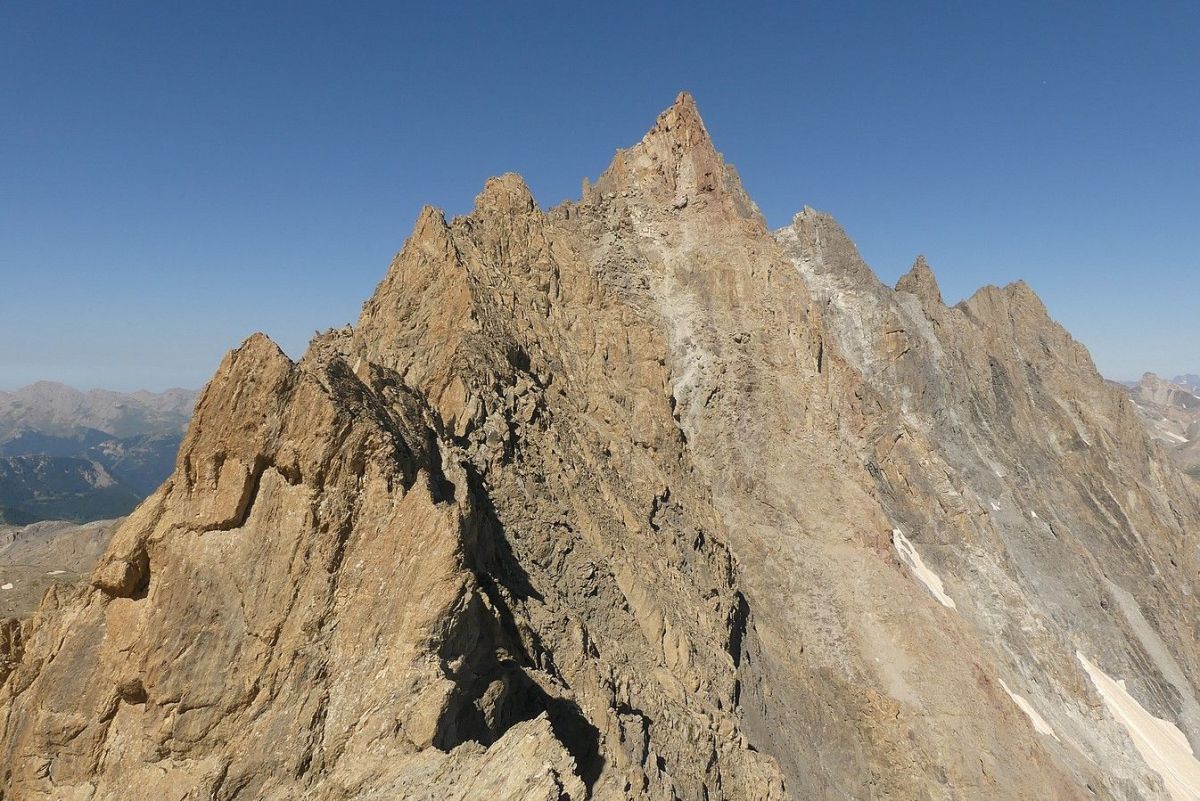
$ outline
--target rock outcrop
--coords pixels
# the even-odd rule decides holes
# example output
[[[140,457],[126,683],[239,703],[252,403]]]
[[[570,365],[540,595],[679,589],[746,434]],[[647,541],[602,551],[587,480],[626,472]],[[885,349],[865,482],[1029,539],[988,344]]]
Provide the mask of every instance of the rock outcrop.
[[[878,281],[833,219],[807,208],[784,230],[771,232],[685,94],[576,201],[543,212],[518,176],[488,180],[471,213],[451,220],[427,208],[354,327],[321,334],[296,364],[260,335],[230,353],[201,397],[171,478],[122,525],[84,590],[49,592],[23,635],[0,695],[0,794],[5,799],[163,797],[198,799],[861,799],[1187,799],[1191,749],[1200,744],[1197,552],[1200,494],[1149,439],[1129,399],[1099,378],[1086,351],[1052,320],[1029,286],[989,287],[948,308],[923,258],[893,291]],[[1127,727],[1130,704],[1161,723],[1171,762],[1147,756],[1145,731]]]

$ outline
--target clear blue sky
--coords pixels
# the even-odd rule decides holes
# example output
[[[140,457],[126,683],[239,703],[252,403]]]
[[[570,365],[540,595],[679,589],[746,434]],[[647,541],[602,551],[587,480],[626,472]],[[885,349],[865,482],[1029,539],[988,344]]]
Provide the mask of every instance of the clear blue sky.
[[[774,226],[807,203],[837,216],[881,278],[892,283],[919,252],[927,254],[951,302],[983,285],[1025,278],[1112,377],[1200,370],[1200,7],[1195,3],[828,3],[732,4],[578,3],[480,3],[449,12],[436,3],[74,2],[11,0],[0,6],[0,389],[44,378],[120,389],[202,385],[227,349],[260,328],[297,356],[315,329],[352,322],[426,201],[462,214],[489,175],[519,171],[545,206],[578,195],[581,177],[598,175],[617,148],[633,144],[683,87],[692,91],[718,144]]]

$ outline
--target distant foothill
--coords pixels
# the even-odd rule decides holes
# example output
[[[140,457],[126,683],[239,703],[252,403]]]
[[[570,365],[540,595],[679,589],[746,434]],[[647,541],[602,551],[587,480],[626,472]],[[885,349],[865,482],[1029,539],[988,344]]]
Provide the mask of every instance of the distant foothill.
[[[169,475],[198,392],[175,388],[161,393],[140,392],[124,393],[101,390],[82,392],[55,382],[39,382],[13,392],[0,392],[0,524],[23,525],[43,520],[88,521],[119,517],[129,513]]]

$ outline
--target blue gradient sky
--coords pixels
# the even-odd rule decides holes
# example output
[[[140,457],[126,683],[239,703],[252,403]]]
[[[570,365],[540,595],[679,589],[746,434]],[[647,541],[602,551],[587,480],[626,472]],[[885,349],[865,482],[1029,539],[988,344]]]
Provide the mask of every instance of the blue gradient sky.
[[[297,356],[314,330],[353,321],[425,202],[464,213],[488,175],[519,171],[545,206],[578,195],[581,177],[598,175],[617,148],[635,143],[682,87],[693,91],[712,135],[775,227],[806,203],[837,216],[881,278],[890,283],[925,252],[952,302],[984,284],[1026,279],[1111,377],[1200,371],[1200,11],[1196,3],[870,3],[738,4],[733,13],[701,4],[481,4],[448,11],[428,3],[65,3],[13,0],[0,6],[0,389],[44,378],[122,389],[201,385],[229,347],[260,328]]]

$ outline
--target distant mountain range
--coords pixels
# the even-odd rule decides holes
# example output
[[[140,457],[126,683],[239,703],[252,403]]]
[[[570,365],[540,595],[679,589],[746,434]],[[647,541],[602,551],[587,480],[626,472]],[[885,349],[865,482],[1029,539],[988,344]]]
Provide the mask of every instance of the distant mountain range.
[[[1200,395],[1200,375],[1192,374],[1184,374],[1171,379],[1171,383],[1184,387],[1194,394]]]
[[[121,393],[102,390],[83,392],[54,382],[40,382],[14,392],[0,392],[0,523],[26,524],[42,520],[90,521],[126,515],[168,476],[198,392],[176,388],[162,393]]]
[[[1183,470],[1200,481],[1200,375],[1183,375],[1167,381],[1152,373],[1145,373],[1138,382],[1124,384],[1139,414],[1154,439],[1164,446]]]

